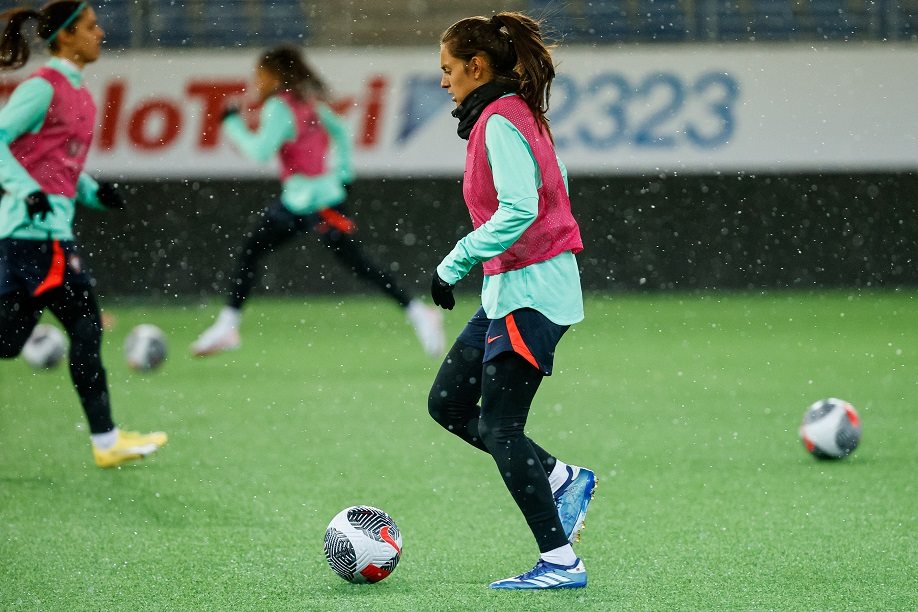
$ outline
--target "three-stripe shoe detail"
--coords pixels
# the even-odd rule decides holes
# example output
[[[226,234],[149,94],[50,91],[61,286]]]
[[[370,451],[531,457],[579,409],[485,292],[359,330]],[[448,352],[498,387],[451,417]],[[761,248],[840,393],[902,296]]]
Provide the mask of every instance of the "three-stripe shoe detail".
[[[571,579],[563,575],[552,572],[553,573],[546,574],[542,576],[531,578],[531,581],[542,585],[546,588],[549,588],[573,582]]]
[[[489,585],[491,589],[522,590],[573,588],[581,588],[587,586],[587,577],[585,568],[581,560],[577,559],[575,563],[569,566],[557,565],[540,559],[532,570],[518,576],[494,582]]]

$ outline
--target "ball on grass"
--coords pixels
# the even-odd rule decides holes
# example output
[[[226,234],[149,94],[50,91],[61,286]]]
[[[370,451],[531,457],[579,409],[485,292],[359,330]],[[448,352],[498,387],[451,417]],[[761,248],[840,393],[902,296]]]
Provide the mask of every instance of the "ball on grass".
[[[861,420],[857,412],[849,402],[835,398],[830,398],[816,401],[806,410],[799,430],[799,434],[807,450],[817,459],[838,459],[850,455],[858,446],[861,435]]]
[[[68,348],[68,342],[64,333],[57,327],[46,324],[38,324],[35,328],[23,347],[21,353],[24,360],[37,369],[48,369],[56,367],[63,360]]]
[[[167,345],[165,335],[161,329],[151,324],[142,324],[133,328],[126,338],[124,346],[125,359],[131,368],[140,371],[150,371],[159,367],[167,357]]]

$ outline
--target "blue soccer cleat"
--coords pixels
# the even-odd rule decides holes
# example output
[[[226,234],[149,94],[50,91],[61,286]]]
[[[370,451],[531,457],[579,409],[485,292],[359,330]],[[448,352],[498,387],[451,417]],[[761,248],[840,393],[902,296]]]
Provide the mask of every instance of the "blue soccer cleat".
[[[583,528],[588,506],[594,493],[597,481],[594,472],[588,469],[567,466],[568,474],[568,479],[557,492],[554,497],[559,516],[566,535],[571,545],[580,541],[580,533]]]
[[[519,590],[551,589],[572,588],[582,588],[587,586],[587,575],[584,565],[579,558],[575,563],[569,566],[557,565],[540,559],[531,571],[518,576],[494,582],[489,585],[490,589]]]

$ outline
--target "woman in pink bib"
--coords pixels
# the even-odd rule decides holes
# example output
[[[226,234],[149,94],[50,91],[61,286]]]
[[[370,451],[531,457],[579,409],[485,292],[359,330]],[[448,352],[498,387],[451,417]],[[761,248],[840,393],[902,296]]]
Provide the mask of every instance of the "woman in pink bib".
[[[520,13],[502,12],[490,18],[471,17],[452,24],[440,38],[441,85],[457,105],[452,114],[459,120],[458,135],[468,141],[462,192],[474,227],[438,265],[430,286],[434,303],[448,310],[456,305],[452,289],[477,263],[483,266],[482,304],[449,351],[429,392],[428,412],[440,425],[472,446],[490,454],[513,499],[524,516],[540,550],[540,557],[532,571],[491,583],[490,588],[522,590],[586,587],[585,565],[573,552],[597,481],[592,470],[563,463],[527,437],[524,430],[534,396],[544,376],[551,375],[556,344],[569,327],[583,319],[583,305],[576,254],[583,249],[579,228],[572,214],[565,167],[556,156],[546,114],[554,68],[538,22]]]
[[[16,69],[26,64],[30,54],[29,42],[21,31],[28,20],[38,21],[37,31],[53,58],[18,86],[0,112],[0,184],[4,190],[0,204],[0,358],[16,358],[28,342],[41,342],[41,330],[29,339],[46,307],[60,320],[70,339],[69,365],[71,377],[88,422],[94,458],[98,467],[114,467],[150,454],[167,442],[165,433],[142,434],[119,430],[113,421],[105,369],[101,360],[101,319],[91,279],[74,241],[73,226],[76,204],[102,209],[123,208],[122,200],[112,183],[97,182],[82,172],[93,136],[96,107],[83,82],[82,68],[99,57],[104,34],[88,2],[65,0],[49,3],[39,11],[20,8],[4,12],[0,18],[8,21],[0,39],[0,69]]]
[[[350,135],[345,124],[328,105],[329,93],[325,84],[297,47],[285,45],[263,52],[256,65],[253,88],[262,102],[257,130],[252,131],[234,107],[227,108],[221,123],[222,131],[244,155],[255,161],[263,162],[277,158],[282,189],[280,196],[264,208],[257,223],[248,231],[226,293],[226,301],[215,322],[203,332],[191,346],[193,355],[202,357],[238,348],[241,342],[240,330],[243,310],[264,266],[262,259],[304,233],[314,232],[347,269],[382,292],[404,310],[425,352],[434,357],[442,356],[444,341],[441,312],[413,297],[408,287],[368,257],[356,233],[357,227],[346,207],[347,186],[353,179]]]

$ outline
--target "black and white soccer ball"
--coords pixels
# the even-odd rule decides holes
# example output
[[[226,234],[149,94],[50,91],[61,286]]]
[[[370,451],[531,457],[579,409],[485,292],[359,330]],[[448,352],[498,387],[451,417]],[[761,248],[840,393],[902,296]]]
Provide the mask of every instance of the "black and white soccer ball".
[[[829,398],[815,402],[805,412],[799,433],[806,448],[814,457],[821,459],[836,459],[848,456],[857,448],[861,435],[861,421],[857,412],[849,402],[835,398]]]
[[[327,561],[332,569],[342,578],[353,583],[374,583],[383,580],[393,572],[399,561],[402,547],[402,538],[399,530],[392,518],[385,512],[377,508],[369,506],[353,506],[344,509],[332,519],[325,532],[324,548]]]
[[[24,360],[32,366],[38,369],[49,369],[58,365],[62,360],[67,352],[68,346],[68,341],[64,333],[57,327],[46,324],[37,324],[22,349],[21,354]]]
[[[124,349],[125,359],[131,368],[140,371],[148,371],[153,370],[160,366],[167,356],[167,344],[165,335],[161,329],[151,324],[140,324],[133,328],[125,340]]]

